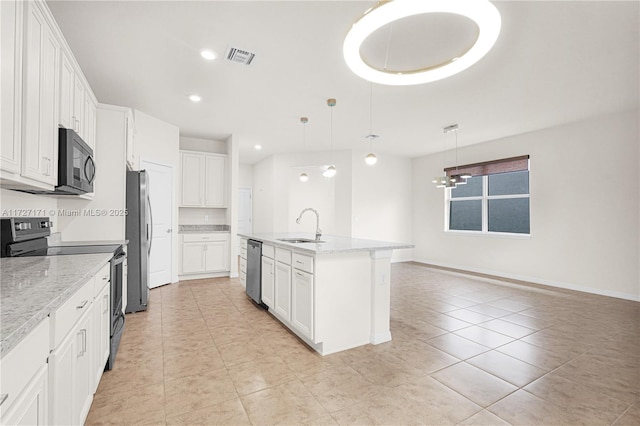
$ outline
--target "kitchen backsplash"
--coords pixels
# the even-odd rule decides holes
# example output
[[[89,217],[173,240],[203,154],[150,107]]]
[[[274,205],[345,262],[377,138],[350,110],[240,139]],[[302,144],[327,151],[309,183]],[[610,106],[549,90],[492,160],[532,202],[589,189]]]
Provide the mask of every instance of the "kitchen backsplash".
[[[199,225],[179,225],[179,232],[226,232],[230,231],[230,225],[213,225],[201,224]]]

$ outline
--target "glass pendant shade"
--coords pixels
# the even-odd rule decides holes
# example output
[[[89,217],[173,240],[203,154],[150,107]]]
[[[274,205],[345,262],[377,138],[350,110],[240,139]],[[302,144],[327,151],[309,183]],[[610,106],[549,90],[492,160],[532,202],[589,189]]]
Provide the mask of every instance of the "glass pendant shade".
[[[337,171],[334,165],[330,165],[323,173],[323,176],[329,178],[334,177]]]
[[[307,174],[305,173],[301,173],[299,177],[300,181],[303,182],[307,182],[309,178]]]
[[[375,154],[373,153],[369,153],[365,158],[365,160],[366,164],[371,166],[376,164],[377,162],[377,158]]]

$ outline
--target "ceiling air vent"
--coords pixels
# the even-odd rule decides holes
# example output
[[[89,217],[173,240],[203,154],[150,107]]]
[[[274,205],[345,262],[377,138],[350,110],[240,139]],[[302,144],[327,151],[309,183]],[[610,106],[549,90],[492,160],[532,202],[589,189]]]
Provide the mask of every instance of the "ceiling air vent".
[[[256,54],[250,52],[235,48],[230,48],[227,54],[227,60],[238,63],[246,65],[250,65]]]

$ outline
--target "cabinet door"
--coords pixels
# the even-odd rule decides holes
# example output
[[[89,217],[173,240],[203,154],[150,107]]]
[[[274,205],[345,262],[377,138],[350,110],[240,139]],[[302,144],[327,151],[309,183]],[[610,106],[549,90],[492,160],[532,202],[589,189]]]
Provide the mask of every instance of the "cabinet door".
[[[76,341],[76,356],[74,372],[75,373],[74,398],[74,424],[83,424],[89,411],[93,397],[93,378],[92,365],[94,332],[93,325],[93,317],[89,311],[79,322],[75,333]]]
[[[107,285],[94,301],[94,329],[93,350],[92,383],[92,393],[96,392],[99,383],[109,356],[110,348],[110,285]]]
[[[72,116],[73,116],[74,101],[74,85],[75,75],[72,64],[67,53],[63,49],[61,57],[60,78],[60,96],[59,117],[58,124],[63,127],[69,129],[74,127]]]
[[[75,132],[79,134],[82,139],[86,141],[86,136],[85,127],[83,122],[84,118],[85,90],[83,83],[78,74],[74,74],[74,82],[73,103],[72,126]]]
[[[46,21],[38,3],[34,2],[26,2],[26,26],[23,70],[24,76],[24,101],[22,160],[22,175],[44,183],[55,185],[57,181],[57,165],[56,167],[58,133],[57,129],[58,113],[58,82],[60,46],[51,29]]]
[[[135,160],[134,139],[134,125],[133,114],[129,111],[125,117],[125,129],[126,151],[126,156],[128,164],[132,170],[137,170],[137,165]]]
[[[203,198],[205,181],[204,183],[204,156],[196,154],[182,153],[182,167],[181,171],[182,183],[182,206],[202,206],[204,202]]]
[[[213,241],[205,244],[205,268],[206,272],[212,272],[227,271],[229,270],[228,253],[228,241]]]
[[[84,139],[87,144],[93,149],[94,153],[94,160],[96,156],[96,148],[95,144],[96,132],[96,116],[97,106],[88,92],[89,91],[85,91],[84,103],[84,107],[83,111],[84,115],[83,121],[84,127]]]
[[[314,303],[313,280],[313,275],[306,272],[294,269],[292,279],[292,325],[308,338],[313,340],[313,307]]]
[[[182,243],[182,273],[198,273],[205,272],[205,259],[204,244],[200,243]]]
[[[276,262],[275,269],[275,312],[287,321],[291,321],[291,266],[280,262]]]
[[[262,299],[263,303],[267,305],[270,309],[274,309],[274,260],[263,256],[261,260],[261,285]]]
[[[49,424],[71,425],[76,423],[76,416],[74,416],[74,404],[75,374],[76,357],[78,353],[76,330],[72,331],[49,356]]]
[[[221,156],[215,156],[207,155],[205,158],[205,197],[204,205],[211,207],[225,207],[226,166],[226,158]]]
[[[16,174],[20,172],[20,158],[22,83],[22,34],[23,22],[22,11],[24,5],[23,1],[0,1],[0,61],[2,68],[0,75],[0,91],[2,95],[0,99],[0,147],[1,169]]]
[[[0,419],[0,424],[7,425],[27,425],[31,426],[48,424],[47,417],[47,391],[48,379],[47,381],[48,369],[46,362],[38,371],[25,388],[15,406]]]

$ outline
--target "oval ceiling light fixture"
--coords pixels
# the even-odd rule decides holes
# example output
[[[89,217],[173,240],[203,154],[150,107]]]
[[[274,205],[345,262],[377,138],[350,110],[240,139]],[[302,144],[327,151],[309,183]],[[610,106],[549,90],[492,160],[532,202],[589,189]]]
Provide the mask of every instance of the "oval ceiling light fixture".
[[[336,175],[337,171],[335,166],[333,165],[331,165],[325,169],[322,174],[325,177],[330,178]]]
[[[378,6],[366,12],[352,27],[345,39],[343,46],[343,55],[348,66],[355,74],[368,81],[388,85],[413,85],[431,82],[446,78],[467,69],[482,58],[494,45],[500,32],[501,24],[501,17],[496,7],[487,0],[395,0],[388,2],[380,2]],[[423,14],[433,14],[435,13],[445,13],[463,16],[475,22],[479,31],[476,41],[464,54],[455,56],[437,65],[419,69],[407,70],[389,70],[376,68],[365,62],[362,57],[360,51],[363,42],[375,31],[386,25],[407,17]]]
[[[216,59],[217,56],[215,52],[209,49],[204,49],[200,51],[200,56],[201,54],[202,58],[208,61],[212,61]]]
[[[191,94],[193,95],[189,95],[189,98],[192,102],[197,103],[201,101],[202,100],[201,96],[200,96],[196,94]]]
[[[307,182],[309,178],[307,174],[305,173],[301,173],[299,177],[300,181],[303,182]]]
[[[257,144],[257,145],[254,146],[254,149],[258,151],[262,150],[262,146]]]

